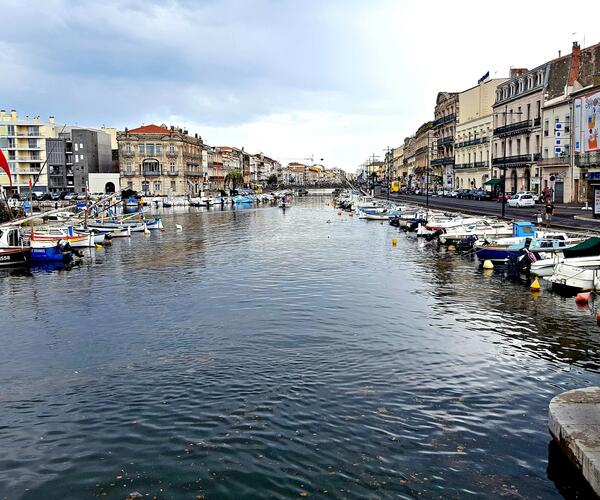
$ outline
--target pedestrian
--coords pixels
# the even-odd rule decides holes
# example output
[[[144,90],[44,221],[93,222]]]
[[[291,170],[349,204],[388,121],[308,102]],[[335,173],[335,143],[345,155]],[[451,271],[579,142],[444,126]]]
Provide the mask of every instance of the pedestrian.
[[[542,225],[543,219],[543,215],[541,209],[538,209],[537,216],[536,214],[537,225],[540,230]]]
[[[546,203],[545,207],[545,211],[546,227],[549,227],[552,221],[552,217],[554,212],[554,206],[553,202],[551,198],[549,198]]]

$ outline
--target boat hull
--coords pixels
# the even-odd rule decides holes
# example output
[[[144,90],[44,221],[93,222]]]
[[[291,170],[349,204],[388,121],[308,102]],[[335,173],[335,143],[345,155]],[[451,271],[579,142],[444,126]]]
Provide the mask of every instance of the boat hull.
[[[31,261],[38,262],[67,262],[73,259],[72,253],[67,251],[63,252],[60,251],[57,245],[50,242],[34,242],[31,243],[31,250],[30,255]]]
[[[26,247],[16,247],[12,248],[0,248],[0,266],[4,266],[21,265],[28,263],[30,259],[30,255],[31,249]]]

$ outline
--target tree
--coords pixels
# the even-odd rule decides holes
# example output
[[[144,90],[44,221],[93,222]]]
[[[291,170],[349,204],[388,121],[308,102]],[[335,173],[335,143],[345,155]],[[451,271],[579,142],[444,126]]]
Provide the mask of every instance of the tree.
[[[235,191],[237,186],[243,184],[243,176],[242,172],[238,169],[234,169],[229,172],[226,176],[224,181],[227,186],[227,184],[231,185],[233,191]]]
[[[268,185],[273,186],[277,184],[277,175],[275,174],[271,174],[268,179],[267,182]]]

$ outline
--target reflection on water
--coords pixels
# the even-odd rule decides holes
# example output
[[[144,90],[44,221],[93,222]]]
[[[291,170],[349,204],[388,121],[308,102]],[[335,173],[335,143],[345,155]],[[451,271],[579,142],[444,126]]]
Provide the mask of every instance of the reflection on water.
[[[599,334],[592,314],[547,291],[532,296],[527,284],[482,272],[471,257],[456,255],[397,232],[391,227],[341,215],[318,200],[304,200],[285,212],[276,208],[170,209],[163,211],[166,231],[119,240],[103,250],[90,249],[83,264],[69,270],[3,270],[1,277],[0,424],[0,496],[31,498],[79,498],[97,495],[120,499],[133,490],[160,498],[289,496],[458,498],[466,495],[552,498],[582,492],[583,486],[548,463],[547,405],[556,392],[600,382],[598,360]]]

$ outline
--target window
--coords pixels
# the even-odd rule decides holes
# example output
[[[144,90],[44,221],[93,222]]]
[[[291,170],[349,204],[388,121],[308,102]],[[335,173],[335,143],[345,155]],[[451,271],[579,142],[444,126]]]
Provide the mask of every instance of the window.
[[[175,173],[175,166],[176,166],[174,161],[171,161],[169,164],[169,168],[171,173]]]
[[[518,83],[518,89],[519,93],[523,92],[524,88],[524,82],[521,78]]]
[[[31,136],[39,136],[39,126],[29,126],[28,129],[28,135]]]
[[[156,144],[155,146],[155,150],[156,154],[161,154],[162,150],[162,148],[161,144]]]
[[[162,188],[161,183],[160,181],[156,181],[155,183],[154,181],[154,191],[156,192],[160,192]]]
[[[516,139],[516,147],[517,149],[516,154],[519,155],[521,154],[521,139],[517,138],[519,139]]]
[[[525,154],[529,154],[530,152],[530,138],[528,135],[525,139]]]
[[[131,145],[132,144],[128,143],[126,144],[125,145],[125,152],[127,153],[131,153]]]
[[[79,155],[75,155],[75,162],[79,162]]]
[[[536,114],[536,118],[540,118],[541,112],[541,102],[542,101],[538,100],[536,102],[537,113]]]
[[[148,181],[142,181],[141,186],[142,184],[142,190],[144,193],[148,193],[150,188],[150,182]]]
[[[147,156],[151,156],[154,155],[154,144],[146,144],[146,154]]]
[[[132,162],[129,160],[128,160],[125,165],[125,169],[126,173],[132,174]]]
[[[547,118],[544,122],[544,136],[547,137],[549,136],[549,121]]]
[[[138,147],[139,154],[145,154],[145,145],[143,144],[139,144]]]
[[[564,127],[565,133],[569,133],[570,131],[570,115],[566,115],[565,118],[565,125]]]
[[[80,149],[83,149],[84,147],[83,143],[80,143],[79,147],[80,145]]]
[[[548,158],[549,156],[549,152],[548,148],[544,148],[543,153],[543,158]]]
[[[37,148],[38,144],[38,143],[37,139],[28,139],[28,147],[31,148]]]
[[[540,135],[536,135],[535,138],[535,151],[538,152],[540,151]]]
[[[526,119],[529,120],[530,118],[531,105],[529,102],[527,105]]]
[[[170,186],[171,191],[176,191],[176,183],[175,181],[171,181]]]
[[[128,181],[127,183],[127,187],[128,189],[132,189],[133,187],[133,183],[132,181]]]
[[[175,144],[169,144],[169,153],[174,154],[176,151]]]
[[[79,147],[77,143],[74,144],[75,149],[76,153],[78,151]]]

